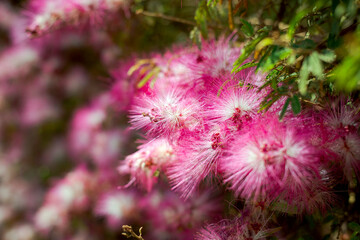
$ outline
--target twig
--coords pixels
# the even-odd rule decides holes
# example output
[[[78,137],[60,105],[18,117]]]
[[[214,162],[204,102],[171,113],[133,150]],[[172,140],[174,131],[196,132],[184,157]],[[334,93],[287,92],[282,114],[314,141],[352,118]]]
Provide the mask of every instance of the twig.
[[[167,20],[185,24],[195,26],[197,26],[197,23],[192,21],[187,20],[180,18],[175,17],[162,14],[163,13],[151,12],[145,11],[141,9],[140,9],[136,11],[136,14],[141,15],[152,17],[161,18]],[[221,26],[217,25],[212,25],[208,24],[208,27],[212,29],[225,29]]]
[[[139,231],[139,235],[136,234],[133,230],[131,226],[127,225],[123,225],[122,227],[123,231],[122,235],[127,236],[125,237],[129,238],[133,237],[138,240],[144,240],[144,238],[142,236],[142,227],[140,227]]]
[[[145,11],[141,9],[140,9],[136,11],[136,14],[141,15],[139,14],[146,16],[160,18],[165,19],[171,21],[177,22],[189,25],[195,26],[198,25],[194,22],[180,18],[175,17],[162,14],[162,13],[151,12]]]
[[[230,30],[233,30],[234,28],[233,13],[232,4],[232,0],[228,0],[228,8],[229,26]]]

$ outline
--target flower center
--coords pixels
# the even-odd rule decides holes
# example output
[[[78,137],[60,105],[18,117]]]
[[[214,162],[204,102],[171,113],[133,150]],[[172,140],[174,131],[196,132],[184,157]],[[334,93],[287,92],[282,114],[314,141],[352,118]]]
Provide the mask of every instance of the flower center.
[[[222,147],[222,145],[220,133],[214,133],[211,138],[212,143],[211,146],[213,150],[215,150],[220,147]]]

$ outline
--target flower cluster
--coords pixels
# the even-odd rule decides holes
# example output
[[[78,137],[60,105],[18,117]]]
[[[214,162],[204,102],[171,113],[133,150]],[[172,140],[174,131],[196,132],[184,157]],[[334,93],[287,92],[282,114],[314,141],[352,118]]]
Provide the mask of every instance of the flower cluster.
[[[68,0],[64,1],[60,0],[32,0],[29,5],[30,12],[29,13],[32,17],[29,25],[26,30],[31,35],[36,36],[68,26],[73,25],[87,25],[85,24],[99,25],[104,19],[109,17],[108,14],[114,14],[123,7],[124,10],[128,2],[125,0]]]
[[[281,98],[267,110],[263,112],[263,101],[272,90],[266,83],[265,74],[251,67],[232,73],[233,64],[243,51],[232,37],[202,41],[202,48],[178,45],[162,54],[156,53],[130,56],[114,42],[123,37],[97,28],[86,28],[86,34],[78,30],[90,25],[106,24],[127,12],[129,0],[29,0],[27,32],[35,38],[26,39],[24,20],[6,4],[0,4],[0,133],[0,239],[120,239],[122,225],[142,226],[144,239],[220,239],[263,239],[271,235],[288,236],[286,230],[278,227],[283,219],[277,219],[278,215],[292,220],[325,211],[336,204],[338,189],[348,185],[352,192],[360,178],[360,119],[358,102],[344,96],[329,99],[313,106],[303,102],[301,115],[282,109],[287,98]],[[8,47],[2,47],[2,31],[7,37]]]

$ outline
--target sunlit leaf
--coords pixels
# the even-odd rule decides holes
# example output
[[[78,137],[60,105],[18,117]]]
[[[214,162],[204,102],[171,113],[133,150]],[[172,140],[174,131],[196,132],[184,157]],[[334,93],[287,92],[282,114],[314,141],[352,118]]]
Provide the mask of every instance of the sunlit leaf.
[[[291,104],[292,110],[294,114],[295,115],[299,114],[301,111],[301,104],[298,96],[296,95],[294,95],[291,99]]]

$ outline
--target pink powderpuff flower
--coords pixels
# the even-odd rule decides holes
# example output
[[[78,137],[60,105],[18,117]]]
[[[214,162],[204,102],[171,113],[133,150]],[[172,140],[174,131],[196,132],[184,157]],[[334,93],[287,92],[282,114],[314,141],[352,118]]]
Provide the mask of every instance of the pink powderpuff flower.
[[[134,95],[136,90],[135,87],[135,82],[137,75],[136,73],[133,73],[129,76],[128,72],[135,62],[132,58],[128,60],[119,63],[119,67],[111,71],[111,75],[115,82],[113,84],[110,90],[110,96],[115,105],[114,107],[119,111],[128,111],[133,101]]]
[[[13,23],[17,18],[17,17],[13,9],[7,3],[3,2],[1,3],[0,4],[0,27],[7,29],[10,29]]]
[[[219,87],[219,95],[217,96],[212,95],[208,97],[209,109],[206,113],[208,119],[213,119],[217,123],[222,123],[226,124],[229,129],[234,131],[242,129],[245,125],[249,125],[253,119],[257,118],[260,114],[258,113],[263,94],[258,93],[256,89],[249,89],[245,86],[241,87],[237,84],[238,85],[233,85],[230,83],[224,87],[227,87],[221,90],[221,87]]]
[[[241,212],[241,216],[233,219],[224,219],[219,222],[214,224],[210,224],[204,227],[196,236],[195,240],[217,240],[240,239],[251,239],[255,240],[260,239],[266,239],[267,236],[271,234],[268,234],[275,231],[279,229],[268,229],[267,227],[268,221],[262,213],[258,212],[252,212],[246,209]]]
[[[202,120],[201,116],[202,112],[202,105],[197,99],[186,96],[180,92],[175,90],[168,90],[168,92],[163,93],[159,93],[149,96],[144,95],[135,99],[133,108],[130,111],[130,122],[134,129],[145,129],[150,136],[165,136],[170,137],[176,133],[187,131],[194,131],[198,128],[202,128]]]
[[[126,7],[128,1],[124,0],[68,0],[64,1],[60,0],[32,0],[29,5],[29,9],[32,14],[27,31],[31,36],[36,36],[68,26],[75,25],[84,25],[88,23],[95,25],[103,22],[105,18],[121,9]]]
[[[346,104],[345,99],[341,98],[332,102],[330,110],[323,113],[323,120],[322,124],[325,129],[325,134],[323,134],[325,139],[324,148],[334,154],[329,156],[341,163],[345,177],[350,181],[352,181],[354,172],[360,180],[360,138],[358,131],[360,124],[360,116],[355,107],[350,104]]]
[[[122,224],[131,219],[135,219],[137,215],[138,211],[137,200],[136,196],[134,193],[121,190],[106,192],[100,197],[96,205],[95,211],[97,215],[105,217],[107,221],[108,226],[113,229],[119,228]]]
[[[66,229],[69,223],[69,219],[68,212],[54,204],[46,204],[42,206],[41,206],[39,210],[36,213],[34,217],[34,224],[37,230],[46,235],[48,233],[53,229],[57,229],[62,230]]]
[[[96,131],[93,135],[91,141],[91,146],[89,149],[89,155],[97,165],[101,167],[105,167],[112,166],[115,161],[117,160],[120,155],[120,152],[127,138],[127,133],[118,129],[112,129],[114,130],[102,131]]]
[[[27,74],[39,63],[40,59],[39,52],[34,48],[30,46],[24,45],[19,45],[10,48],[1,53],[0,58],[0,81],[3,81],[5,79],[14,78],[23,76]]]
[[[27,223],[17,223],[16,225],[6,230],[3,236],[3,239],[6,240],[35,240],[36,238],[36,232],[34,228],[31,224]]]
[[[49,97],[44,94],[32,94],[29,96],[25,96],[23,107],[21,113],[21,121],[24,126],[32,126],[37,125],[47,120],[51,119],[55,119],[59,114],[59,110],[58,108]]]
[[[360,115],[357,111],[355,107],[347,104],[345,99],[341,98],[334,101],[331,105],[330,109],[326,112],[323,113],[324,122],[322,123],[331,131],[336,130],[336,136],[342,136],[346,135],[350,133],[356,133],[359,126]]]
[[[209,219],[219,218],[222,208],[219,199],[212,194],[211,191],[206,191],[193,195],[186,201],[180,198],[173,192],[166,190],[164,191],[154,191],[150,193],[141,200],[140,207],[145,210],[145,215],[153,227],[152,235],[147,237],[150,239],[169,239],[170,236],[172,239],[193,239],[193,231],[202,225],[206,221]],[[182,238],[176,238],[171,236],[178,236],[178,234],[183,235]]]
[[[241,50],[240,48],[232,48],[230,45],[232,36],[226,38],[222,38],[216,41],[203,42],[202,49],[198,56],[198,60],[196,65],[194,65],[194,70],[197,74],[200,81],[201,80],[206,81],[219,78],[223,78],[225,76],[231,76],[231,72],[233,68],[233,64],[236,60],[240,54]]]
[[[198,54],[198,50],[195,48],[190,48],[178,47],[167,52],[162,56],[154,56],[153,60],[160,72],[156,76],[155,81],[149,84],[157,89],[160,89],[165,92],[169,89],[173,89],[175,88],[185,92],[188,94],[193,94],[203,87],[202,84],[198,86],[195,78],[197,74],[193,72],[192,66],[197,63]]]
[[[151,191],[158,178],[158,174],[161,172],[167,173],[168,167],[175,162],[177,158],[175,154],[172,146],[168,140],[164,138],[158,138],[147,142],[143,144],[138,147],[138,151],[126,157],[125,159],[118,168],[120,174],[131,174],[131,179],[127,186],[129,186],[135,182],[140,185],[148,191]]]
[[[51,204],[56,206],[57,208],[61,208],[67,211],[83,211],[88,208],[90,203],[89,194],[93,187],[94,182],[93,177],[84,167],[78,167],[77,169],[67,174],[64,179],[60,181],[47,193],[45,201],[47,205]]]
[[[74,154],[77,155],[77,153],[86,152],[90,145],[93,132],[98,130],[105,119],[106,115],[105,109],[98,105],[91,105],[93,106],[86,107],[78,110],[73,118],[71,125],[69,136],[69,147]]]
[[[251,126],[250,131],[241,135],[236,137],[229,151],[229,156],[223,159],[220,164],[225,174],[225,182],[231,185],[231,189],[235,191],[236,195],[249,199],[259,200],[272,199],[278,197],[280,193],[287,189],[297,187],[302,194],[307,194],[308,190],[313,182],[319,179],[319,159],[317,150],[307,142],[307,139],[297,132],[295,128],[279,121],[277,115],[273,114],[264,116]]]
[[[352,181],[354,172],[358,179],[360,179],[360,136],[354,133],[352,134],[348,134],[345,136],[337,138],[328,145],[332,152],[334,152],[340,159],[342,167],[343,167],[344,173],[348,181]]]
[[[210,130],[197,135],[186,135],[181,139],[175,149],[179,160],[169,169],[169,176],[172,187],[172,189],[180,192],[182,197],[187,198],[193,193],[203,179],[211,173],[211,172],[218,173],[218,161],[223,155],[231,140],[228,135],[225,126],[215,126]]]

